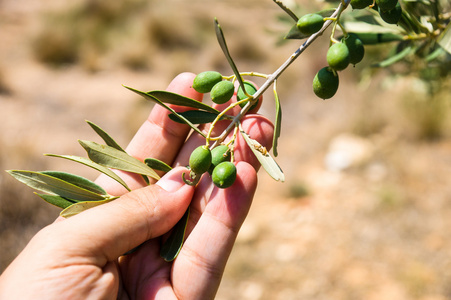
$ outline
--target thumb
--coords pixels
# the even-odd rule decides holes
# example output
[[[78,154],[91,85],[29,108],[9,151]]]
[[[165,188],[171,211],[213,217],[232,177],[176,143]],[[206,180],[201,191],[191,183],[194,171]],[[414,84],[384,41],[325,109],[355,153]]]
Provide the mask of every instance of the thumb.
[[[186,168],[175,168],[160,179],[156,184],[132,191],[118,199],[106,204],[90,209],[63,222],[55,223],[51,226],[59,226],[58,230],[61,234],[67,236],[69,232],[72,239],[64,239],[66,249],[77,249],[78,253],[72,253],[76,255],[95,256],[100,259],[110,261],[150,239],[160,236],[169,231],[183,215],[190,203],[194,192],[194,187],[184,184],[181,173],[186,172]]]

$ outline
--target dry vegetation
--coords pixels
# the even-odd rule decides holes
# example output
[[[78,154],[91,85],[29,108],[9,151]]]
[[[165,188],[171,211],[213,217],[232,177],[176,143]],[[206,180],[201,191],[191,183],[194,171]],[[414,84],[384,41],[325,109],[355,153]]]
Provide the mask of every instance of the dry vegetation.
[[[311,90],[311,81],[315,72],[324,65],[327,41],[323,37],[282,76],[279,85],[284,114],[279,162],[286,174],[287,183],[275,183],[262,171],[255,202],[240,234],[216,299],[396,299],[451,300],[451,184],[450,84],[431,100],[415,78],[390,76],[381,70],[362,71],[374,56],[369,55],[362,64],[343,72],[342,84],[336,97],[328,101],[317,100]],[[94,178],[97,174],[65,161],[42,157],[42,153],[84,155],[76,139],[97,139],[83,120],[87,119],[101,125],[124,146],[150,110],[149,104],[126,91],[120,85],[127,84],[144,90],[163,89],[173,76],[182,71],[200,72],[209,69],[231,73],[215,41],[211,19],[216,15],[223,25],[232,53],[243,71],[272,72],[297,46],[295,41],[276,46],[285,27],[275,19],[280,10],[270,1],[188,1],[174,0],[72,1],[70,7],[57,1],[25,1],[5,0],[0,3],[0,117],[2,121],[0,136],[0,169],[63,170]],[[35,233],[58,215],[58,209],[49,207],[28,189],[5,174],[0,172],[0,239],[2,247],[0,271],[4,269]],[[262,112],[272,118],[273,108],[269,92]],[[305,11],[314,9],[312,2],[305,1]]]

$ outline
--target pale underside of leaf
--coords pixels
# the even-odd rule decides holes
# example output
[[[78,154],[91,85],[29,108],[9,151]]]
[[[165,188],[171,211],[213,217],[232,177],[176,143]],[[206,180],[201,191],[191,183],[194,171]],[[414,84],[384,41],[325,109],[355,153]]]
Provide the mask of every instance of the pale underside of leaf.
[[[276,89],[274,88],[274,94],[276,109],[275,125],[273,137],[273,153],[276,158],[278,155],[278,150],[277,152],[278,144],[278,138],[280,137],[281,131],[282,113],[280,101]],[[275,84],[274,82],[274,87],[275,87],[276,82]]]
[[[451,22],[450,22],[442,33],[438,39],[438,42],[440,46],[444,49],[450,54],[451,54]]]
[[[82,201],[93,201],[105,199],[104,195],[98,194],[75,185],[55,177],[38,172],[22,170],[11,170],[7,172],[12,175],[16,179],[25,184],[37,190],[54,195],[58,195],[67,198]]]
[[[125,151],[112,137],[101,128],[97,125],[87,120],[86,121],[97,134],[104,140],[107,145],[117,149],[125,152]]]
[[[263,168],[274,180],[283,182],[285,181],[285,177],[283,172],[279,166],[274,159],[270,156],[269,152],[264,150],[259,142],[249,137],[247,133],[242,130],[239,130],[248,145],[254,154],[261,164]]]
[[[125,182],[118,175],[108,168],[94,162],[86,158],[77,156],[67,155],[46,154],[44,154],[47,156],[57,157],[66,159],[74,161],[82,164],[92,168],[108,176],[116,181],[126,188],[129,192],[131,190],[130,189]]]
[[[79,142],[87,152],[88,155],[91,160],[101,165],[111,168],[125,171],[148,176],[157,180],[161,179],[160,178],[153,169],[149,168],[146,164],[122,151],[116,149],[112,147],[105,145],[101,145],[94,142],[80,140]]]
[[[93,192],[97,194],[106,195],[107,195],[106,191],[100,186],[90,180],[87,179],[83,177],[77,175],[64,172],[56,171],[43,171],[40,173],[44,174],[58,178],[69,183],[73,184],[77,186]]]
[[[112,201],[116,199],[117,198],[111,198],[113,199],[108,199],[99,201],[79,202],[72,205],[64,209],[59,215],[65,218],[68,218],[78,214],[88,209],[99,206],[100,205],[105,204]]]

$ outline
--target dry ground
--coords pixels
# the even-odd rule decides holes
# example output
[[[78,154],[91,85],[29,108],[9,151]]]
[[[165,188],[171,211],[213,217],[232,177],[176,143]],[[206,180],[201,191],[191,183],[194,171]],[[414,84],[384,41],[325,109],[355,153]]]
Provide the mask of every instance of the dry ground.
[[[449,121],[445,118],[441,137],[432,141],[419,138],[427,123],[421,123],[420,118],[426,114],[434,121],[440,113],[450,114],[449,90],[443,93],[444,104],[436,111],[427,111],[419,86],[411,79],[388,80],[385,72],[361,73],[362,65],[342,72],[340,91],[332,101],[317,100],[310,87],[314,73],[324,65],[327,41],[323,37],[281,77],[279,87],[284,116],[278,161],[288,178],[285,183],[274,182],[263,171],[253,206],[232,254],[217,299],[405,299],[442,300],[451,299],[451,184],[451,138]],[[175,74],[184,71],[200,72],[209,69],[230,73],[214,37],[210,20],[217,16],[230,40],[230,46],[241,70],[271,73],[297,46],[296,42],[275,46],[285,27],[275,19],[280,10],[270,1],[184,1],[178,0],[150,1],[150,9],[144,12],[153,22],[146,23],[151,33],[145,42],[133,29],[105,54],[84,48],[78,64],[50,67],[37,60],[33,41],[48,19],[43,12],[66,9],[60,1],[2,0],[0,6],[0,169],[64,170],[94,179],[97,174],[69,162],[43,157],[42,153],[84,155],[76,139],[97,139],[83,120],[88,119],[102,126],[125,146],[152,106],[126,91],[121,83],[145,90],[164,88]],[[4,269],[37,231],[55,218],[59,210],[49,206],[5,173],[0,173],[0,271]],[[272,118],[274,111],[269,92],[262,113]],[[359,80],[360,73],[372,80]],[[306,1],[308,11],[314,4]]]

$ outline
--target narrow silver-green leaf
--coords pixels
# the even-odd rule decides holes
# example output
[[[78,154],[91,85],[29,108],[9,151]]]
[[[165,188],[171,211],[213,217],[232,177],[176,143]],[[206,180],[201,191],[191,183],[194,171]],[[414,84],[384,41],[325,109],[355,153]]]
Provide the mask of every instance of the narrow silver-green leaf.
[[[100,186],[90,180],[83,177],[77,175],[64,172],[56,171],[43,171],[40,173],[55,177],[70,183],[77,186],[101,195],[107,195],[106,191]]]
[[[446,28],[439,37],[438,40],[438,44],[450,54],[451,54],[451,21],[447,26]]]
[[[204,111],[194,110],[189,110],[191,111],[182,112],[177,114],[182,116],[194,124],[202,124],[209,123],[214,121],[218,115],[217,113],[213,113]],[[180,120],[178,116],[172,113],[168,115],[170,119],[176,122],[182,123],[186,123],[184,121]]]
[[[77,201],[74,200],[72,201],[66,198],[60,196],[43,194],[35,193],[37,195],[48,203],[61,208],[64,209],[76,203]]]
[[[71,217],[88,209],[107,203],[116,199],[118,198],[110,198],[112,199],[108,199],[99,201],[79,202],[72,205],[64,209],[60,214],[61,217],[67,218]]]
[[[276,109],[275,126],[273,136],[273,153],[276,158],[278,155],[277,146],[278,148],[278,138],[280,137],[281,131],[282,114],[281,105],[276,88],[276,81],[274,84],[274,93]]]
[[[180,221],[179,220],[173,229],[168,239],[162,246],[160,251],[160,255],[165,261],[169,262],[174,260],[178,255],[183,245],[190,212],[189,207]]]
[[[244,84],[244,82],[232,58],[228,49],[226,41],[221,27],[217,19],[215,17],[214,22],[215,26],[215,30],[218,42],[223,52],[239,83],[242,90],[246,91]]]
[[[97,125],[87,120],[86,121],[97,134],[104,140],[107,145],[117,149],[125,152],[125,151],[112,137],[101,128]]]
[[[79,140],[79,142],[86,151],[90,159],[95,162],[101,165],[111,168],[125,171],[148,176],[153,178],[159,181],[160,178],[157,173],[146,165],[146,164],[122,151],[116,149],[112,147],[105,145],[101,145],[94,142],[88,141]]]
[[[144,161],[145,164],[151,168],[155,170],[166,172],[168,172],[172,170],[172,167],[160,160],[153,158],[146,158]]]
[[[201,131],[193,124],[188,120],[171,108],[162,102],[157,98],[144,92],[137,90],[127,86],[123,86],[126,88],[142,96],[147,99],[152,101],[162,106],[171,112],[175,115],[181,120],[192,128],[192,129],[205,138],[207,136]]]
[[[383,61],[373,65],[373,67],[387,67],[401,60],[405,57],[409,55],[415,51],[415,49],[413,46],[409,46],[404,49],[396,54],[390,57]]]
[[[283,10],[296,22],[298,21],[298,18],[294,12],[292,11],[287,7],[280,1],[276,0],[272,0]]]
[[[252,151],[261,164],[264,170],[275,180],[284,182],[285,178],[283,172],[279,166],[276,162],[270,155],[268,151],[264,148],[263,148],[261,144],[257,141],[249,137],[247,133],[240,129],[241,134]]]
[[[118,175],[108,168],[103,166],[88,159],[87,158],[69,155],[44,154],[47,156],[57,157],[66,159],[74,161],[82,164],[92,168],[108,176],[116,181],[126,188],[129,192],[131,190],[130,189],[127,185]]]
[[[147,92],[147,94],[156,98],[162,102],[175,105],[188,107],[195,108],[207,111],[214,113],[219,114],[220,112],[214,108],[208,105],[190,98],[175,93],[159,90]]]
[[[58,178],[39,172],[30,171],[22,170],[11,170],[6,172],[10,174],[16,179],[29,186],[37,190],[54,195],[58,195],[67,198],[82,201],[91,201],[100,200],[104,199],[104,196],[86,189],[82,188]]]

